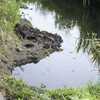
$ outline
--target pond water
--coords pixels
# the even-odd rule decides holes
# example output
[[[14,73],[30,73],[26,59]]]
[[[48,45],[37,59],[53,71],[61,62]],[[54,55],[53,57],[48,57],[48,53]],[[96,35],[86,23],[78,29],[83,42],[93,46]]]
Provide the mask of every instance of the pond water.
[[[35,4],[32,4],[28,6],[28,9],[21,9],[21,13],[22,12],[25,14],[21,17],[24,17],[31,21],[31,22],[33,26],[39,28],[40,30],[44,30],[52,33],[56,33],[60,35],[61,36],[63,40],[62,47],[60,47],[64,50],[60,52],[55,52],[49,56],[48,56],[40,61],[39,63],[35,64],[33,63],[24,65],[20,67],[15,68],[13,72],[13,74],[16,78],[21,79],[22,79],[28,84],[32,86],[41,86],[39,85],[44,84],[48,87],[46,88],[59,88],[67,86],[68,87],[77,87],[82,86],[86,84],[90,81],[94,82],[99,80],[100,74],[99,76],[98,66],[97,64],[93,64],[93,63],[90,56],[87,52],[83,52],[81,49],[80,52],[77,52],[77,47],[80,40],[81,33],[80,28],[76,21],[75,24],[71,24],[69,27],[69,25],[66,21],[66,27],[60,24],[63,24],[64,20],[60,22],[62,23],[58,24],[57,19],[56,12],[47,10],[46,9],[42,9]],[[71,23],[73,23],[72,21]]]

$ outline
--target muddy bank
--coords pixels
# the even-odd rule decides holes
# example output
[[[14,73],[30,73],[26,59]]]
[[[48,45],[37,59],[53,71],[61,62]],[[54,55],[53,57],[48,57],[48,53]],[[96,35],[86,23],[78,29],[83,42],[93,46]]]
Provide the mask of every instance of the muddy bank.
[[[9,50],[10,48],[10,52],[6,59],[1,58],[1,62],[2,66],[7,66],[7,70],[8,69],[12,70],[14,68],[12,67],[23,65],[29,63],[38,63],[39,61],[47,56],[48,56],[52,53],[56,51],[60,51],[61,49],[61,44],[63,41],[61,37],[59,35],[50,33],[45,31],[40,31],[39,29],[35,28],[34,29],[28,20],[24,19],[19,22],[21,23],[17,23],[14,30],[17,36],[20,38],[21,42],[21,43],[20,47],[15,47],[13,48],[10,44]]]

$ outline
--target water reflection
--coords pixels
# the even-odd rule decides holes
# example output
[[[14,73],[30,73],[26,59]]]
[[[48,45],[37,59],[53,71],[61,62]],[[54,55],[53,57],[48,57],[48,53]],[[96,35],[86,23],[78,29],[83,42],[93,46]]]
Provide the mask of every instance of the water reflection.
[[[99,11],[100,7],[99,6],[100,2],[97,0],[91,0],[90,2],[86,2],[90,4],[84,7],[83,2],[82,0],[74,0],[76,1],[70,0],[36,0],[37,7],[40,9],[41,9],[42,13],[44,13],[44,14],[49,11],[54,12],[55,12],[55,26],[60,28],[58,29],[62,30],[60,29],[68,30],[68,28],[70,29],[76,25],[77,24],[80,29],[80,34],[81,32],[79,39],[80,37],[80,40],[77,46],[78,50],[76,51],[80,51],[82,48],[83,52],[87,51],[90,56],[93,62],[96,63],[100,64],[100,9]]]
[[[24,13],[24,17],[30,20],[31,21],[33,26],[38,28],[41,30],[45,30],[53,33],[57,33],[63,37],[64,42],[62,46],[63,49],[65,49],[61,52],[56,52],[52,54],[48,57],[42,60],[37,64],[28,64],[22,67],[24,71],[21,71],[18,67],[13,71],[13,75],[14,73],[15,77],[20,78],[26,81],[28,84],[33,85],[39,86],[42,83],[46,85],[50,88],[56,88],[65,86],[74,87],[83,85],[87,83],[89,82],[87,81],[96,81],[98,77],[97,71],[93,71],[95,70],[95,67],[93,66],[91,61],[88,56],[87,52],[84,53],[82,52],[77,53],[76,50],[77,44],[79,43],[81,34],[80,29],[81,31],[81,29],[78,24],[78,20],[74,21],[74,16],[73,18],[72,16],[73,20],[69,19],[69,22],[73,23],[71,24],[67,23],[67,20],[60,21],[59,23],[57,22],[55,26],[55,22],[57,21],[56,15],[57,13],[52,12],[44,10],[39,8],[38,9],[36,5],[31,5],[33,6],[28,6],[33,9],[32,10],[28,9],[22,9],[22,10]],[[68,24],[63,26],[61,22],[66,22],[64,23]],[[64,26],[64,30],[63,28]],[[58,15],[59,17],[59,14]]]

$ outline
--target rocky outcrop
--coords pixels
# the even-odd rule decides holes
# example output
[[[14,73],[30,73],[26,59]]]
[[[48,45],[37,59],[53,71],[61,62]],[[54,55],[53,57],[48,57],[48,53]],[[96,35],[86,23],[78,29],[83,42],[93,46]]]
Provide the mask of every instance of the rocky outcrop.
[[[7,46],[8,53],[4,56],[0,58],[0,66],[5,66],[4,68],[2,67],[3,69],[5,68],[7,70],[13,70],[14,67],[17,66],[23,65],[29,63],[37,63],[42,59],[48,56],[52,53],[56,51],[60,51],[61,49],[61,44],[63,41],[61,37],[59,35],[50,33],[46,31],[40,31],[39,29],[35,28],[34,29],[28,20],[24,19],[19,22],[21,23],[17,23],[15,27],[15,32],[16,34],[20,39],[21,40],[20,47],[14,46],[13,47],[10,43],[9,46]]]
[[[12,56],[14,56],[13,63],[14,66],[23,65],[23,64],[32,63],[32,62],[35,63],[39,62],[39,61],[52,53],[56,51],[60,51],[61,50],[60,46],[61,48],[61,44],[63,41],[61,37],[62,36],[56,35],[58,34],[53,34],[46,31],[40,31],[39,29],[35,28],[33,28],[29,21],[28,21],[25,19],[24,19],[19,22],[21,23],[17,23],[15,27],[15,31],[16,33],[22,41],[21,47],[20,48],[16,48],[14,49],[16,50],[12,51],[14,55]]]
[[[62,41],[63,41],[61,37],[59,35],[50,33],[45,31],[40,31],[39,29],[35,28],[33,28],[31,24],[25,19],[24,18],[21,22],[21,23],[16,24],[15,29],[15,30],[17,34],[18,35],[22,37],[24,39],[31,40],[29,41],[34,42],[31,44],[27,44],[24,46],[28,47],[26,48],[34,46],[34,43],[36,43],[42,44],[44,48],[49,49],[47,48],[52,48],[56,50],[60,50],[59,49],[61,46]]]
[[[35,28],[33,28],[31,24],[26,20],[22,20],[20,23],[16,24],[15,29],[16,36],[20,38],[19,40],[21,40],[20,42],[20,46],[16,46],[18,45],[11,43],[13,44],[9,43],[9,42],[4,45],[3,44],[4,51],[6,48],[6,52],[3,53],[5,54],[1,54],[0,57],[0,80],[4,77],[5,73],[6,75],[10,75],[15,67],[18,66],[19,66],[30,63],[37,63],[42,59],[48,56],[52,53],[56,51],[60,51],[61,49],[61,44],[63,41],[61,37],[59,35],[50,33],[46,31],[40,31],[39,29]],[[5,93],[4,95],[2,91],[0,91],[0,100],[6,100],[7,98],[6,96],[5,98]],[[5,49],[4,47],[5,45]],[[2,49],[2,46],[1,47]]]

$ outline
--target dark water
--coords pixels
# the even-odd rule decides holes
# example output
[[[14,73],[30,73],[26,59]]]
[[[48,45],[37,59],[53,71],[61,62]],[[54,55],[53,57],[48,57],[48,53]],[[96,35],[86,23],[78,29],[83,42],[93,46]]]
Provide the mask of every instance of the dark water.
[[[99,31],[98,27],[100,26],[99,21],[94,21],[92,17],[94,17],[98,18],[99,15],[92,16],[91,12],[86,11],[86,13],[83,9],[77,8],[74,4],[71,9],[70,4],[63,8],[64,4],[62,7],[59,3],[58,8],[61,6],[58,10],[56,5],[50,6],[41,3],[37,5],[35,4],[29,5],[29,9],[21,9],[21,12],[24,12],[23,18],[24,17],[31,21],[33,27],[36,27],[40,29],[40,30],[44,30],[50,32],[59,34],[63,39],[63,41],[64,41],[62,45],[63,51],[61,52],[56,52],[52,54],[44,59],[42,59],[39,63],[35,64],[34,63],[25,65],[14,69],[13,74],[16,78],[25,80],[29,85],[36,86],[41,86],[39,85],[44,84],[49,88],[57,88],[66,86],[71,87],[75,87],[82,86],[84,85],[90,81],[94,82],[99,81],[100,73],[99,74],[100,51],[96,51],[96,50],[100,50]],[[73,9],[75,10],[73,13]],[[98,49],[97,46],[95,46],[98,45]],[[76,9],[73,8],[75,7]]]

